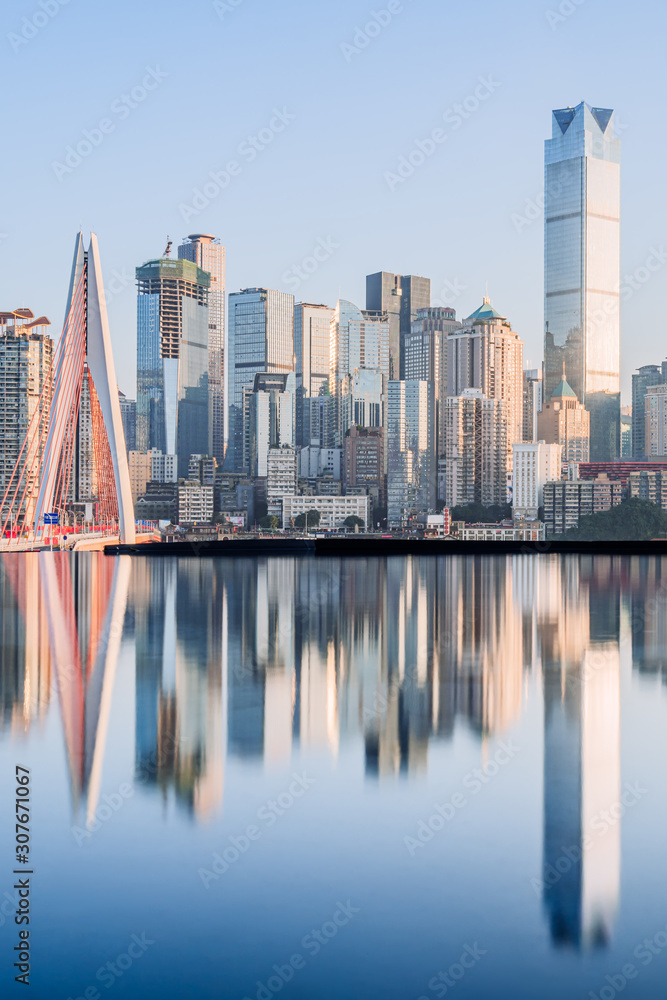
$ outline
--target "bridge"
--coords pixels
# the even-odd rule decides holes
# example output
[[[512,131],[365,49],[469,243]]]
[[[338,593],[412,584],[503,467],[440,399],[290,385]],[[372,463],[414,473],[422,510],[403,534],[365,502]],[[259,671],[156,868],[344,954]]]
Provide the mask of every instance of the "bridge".
[[[38,401],[0,504],[0,551],[20,551],[50,548],[100,548],[115,541],[129,544],[154,537],[154,526],[144,526],[137,532],[99,254],[97,237],[93,233],[87,250],[81,232],[76,237],[64,326]],[[97,484],[96,525],[77,523],[73,469],[82,420],[87,422],[87,432],[92,438],[91,482]]]

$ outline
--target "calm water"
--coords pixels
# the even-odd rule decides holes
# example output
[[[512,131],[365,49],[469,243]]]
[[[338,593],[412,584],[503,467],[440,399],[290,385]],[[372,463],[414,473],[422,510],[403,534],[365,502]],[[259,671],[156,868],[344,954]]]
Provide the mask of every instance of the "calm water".
[[[657,559],[556,557],[215,560],[45,555],[3,556],[0,566],[2,657],[0,677],[0,944],[3,996],[24,995],[14,982],[14,767],[32,769],[31,997],[222,998],[490,998],[663,998],[667,973],[667,562]]]

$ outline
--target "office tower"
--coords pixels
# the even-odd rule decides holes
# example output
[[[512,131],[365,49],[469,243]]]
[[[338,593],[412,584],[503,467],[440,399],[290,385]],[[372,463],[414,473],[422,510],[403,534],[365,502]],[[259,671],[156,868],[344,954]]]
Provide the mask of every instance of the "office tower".
[[[661,366],[653,365],[642,366],[632,377],[632,457],[640,460],[646,457],[647,453],[645,447],[645,399],[648,388],[652,386],[667,384],[667,360]]]
[[[403,360],[405,339],[410,335],[412,322],[417,318],[417,311],[430,306],[430,279],[418,276],[402,276],[387,272],[379,272],[366,277],[366,310],[387,315],[389,330],[389,379],[406,379]]]
[[[539,508],[543,506],[543,491],[546,484],[560,479],[561,467],[561,444],[549,444],[541,440],[534,442],[522,442],[514,445],[513,480],[513,515],[515,519],[524,518],[534,520],[538,518]]]
[[[334,399],[334,445],[341,448],[344,435],[344,410],[341,403],[344,387],[349,385],[348,379],[356,370],[367,369],[387,378],[389,373],[389,324],[385,315],[361,311],[349,301],[339,300],[331,321],[329,390]]]
[[[478,389],[464,389],[460,396],[450,396],[445,399],[442,412],[444,427],[444,501],[447,508],[463,504],[481,503],[485,505],[503,504],[507,503],[507,429],[506,404],[502,399],[488,398]]]
[[[252,388],[256,374],[263,372],[274,374],[288,373],[294,370],[294,296],[283,292],[261,288],[249,288],[229,295],[229,323],[227,373],[228,440],[225,471],[237,471],[243,468],[243,410],[244,388]]]
[[[165,258],[150,261],[136,269],[138,289],[137,358],[137,449],[144,452],[154,447],[165,453],[178,455],[178,475],[185,478],[190,454],[208,452],[209,434],[208,362],[209,324],[208,300],[210,275],[192,261]]]
[[[35,319],[31,309],[20,309],[0,314],[0,499],[7,489],[17,462],[38,466],[41,455],[31,450],[31,455],[21,454],[27,432],[38,406],[43,389],[50,396],[49,384],[53,353],[53,342],[46,332],[51,323],[45,316]],[[28,506],[36,502],[39,485],[34,478],[27,484],[26,501]],[[43,412],[48,413],[48,406],[43,406]]]
[[[127,454],[128,452],[136,450],[136,400],[130,399],[119,389],[119,401]]]
[[[225,366],[225,268],[226,256],[225,247],[212,235],[192,234],[178,248],[178,258],[191,261],[210,274],[209,300],[208,375],[209,405],[209,435],[208,452],[222,467],[226,442],[224,422]]]
[[[548,444],[559,443],[562,447],[562,462],[589,462],[590,425],[591,415],[579,401],[563,374],[563,379],[555,389],[551,397],[544,405],[538,419],[538,437]]]
[[[387,436],[388,465],[387,498],[389,527],[396,528],[406,527],[415,516],[434,511],[436,502],[435,403],[433,383],[421,380],[390,380],[388,392]]]
[[[523,378],[523,441],[532,442],[538,440],[538,416],[543,406],[543,396],[542,369],[524,369]]]
[[[620,456],[620,173],[621,141],[614,136],[614,117],[611,109],[592,108],[583,101],[578,106],[552,111],[552,138],[545,143],[545,320],[544,397],[549,399],[562,377],[563,365],[576,396],[591,413],[591,460],[608,461]]]
[[[360,487],[368,490],[376,497],[380,505],[384,505],[385,485],[384,430],[380,427],[359,427],[355,425],[350,427],[344,440],[343,482],[347,491]]]
[[[447,360],[447,337],[461,328],[461,323],[457,322],[455,309],[447,307],[430,307],[418,309],[410,331],[404,341],[404,370],[406,379],[421,379],[433,382],[435,387],[436,413],[436,436],[438,455],[442,455],[443,445],[440,412],[442,401],[448,395]]]
[[[667,384],[647,386],[644,399],[645,411],[645,431],[644,450],[647,458],[667,455]]]
[[[457,396],[467,389],[479,389],[487,398],[501,400],[505,403],[503,414],[506,423],[506,454],[507,486],[511,486],[512,458],[512,445],[523,441],[523,342],[511,328],[509,321],[493,308],[488,297],[484,297],[483,304],[463,322],[461,329],[452,333],[447,339],[448,396]]]
[[[336,400],[329,393],[327,384],[317,397],[302,399],[302,416],[303,420],[302,439],[305,443],[303,447],[326,448],[333,448],[335,438],[335,406]]]
[[[295,430],[294,419],[296,378],[294,373],[284,374],[259,373],[255,377],[252,390],[245,389],[246,399],[244,426],[247,430],[246,458],[244,460],[244,467],[252,477],[266,477],[268,473],[268,457],[270,449],[295,446]]]
[[[298,303],[294,309],[295,368],[297,389],[296,406],[296,442],[299,447],[304,447],[310,444],[304,432],[304,400],[318,397],[328,384],[330,355],[330,327],[334,309],[328,306]]]

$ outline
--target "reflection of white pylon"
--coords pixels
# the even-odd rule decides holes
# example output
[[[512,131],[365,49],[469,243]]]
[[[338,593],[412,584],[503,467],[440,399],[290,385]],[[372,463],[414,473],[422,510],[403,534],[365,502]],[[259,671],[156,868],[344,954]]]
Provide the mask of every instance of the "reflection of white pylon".
[[[91,234],[89,249],[84,250],[83,237],[80,232],[76,238],[64,329],[54,363],[50,412],[40,471],[40,487],[34,514],[35,531],[45,514],[67,502],[70,485],[70,476],[83,379],[88,377],[89,383],[97,470],[104,516],[113,517],[117,511],[122,542],[131,543],[135,541],[135,524],[128,465],[96,234]]]

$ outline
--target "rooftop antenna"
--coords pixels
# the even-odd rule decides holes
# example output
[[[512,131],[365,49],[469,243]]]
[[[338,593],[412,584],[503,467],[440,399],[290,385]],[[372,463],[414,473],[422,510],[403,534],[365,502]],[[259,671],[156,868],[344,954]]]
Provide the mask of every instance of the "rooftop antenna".
[[[168,235],[167,240],[167,245],[164,252],[163,256],[168,258],[169,256],[170,258],[172,243]]]

